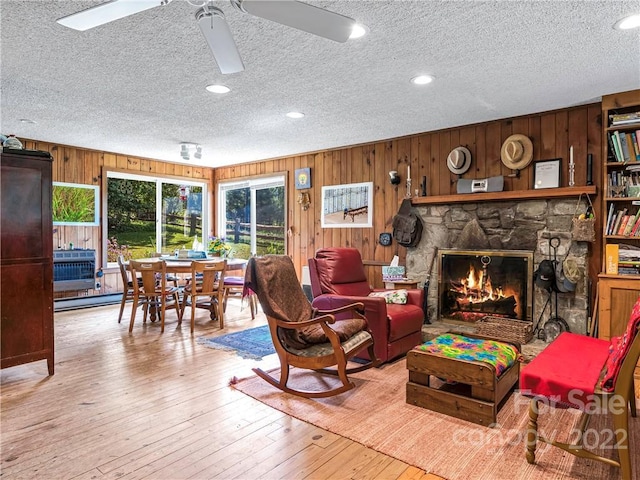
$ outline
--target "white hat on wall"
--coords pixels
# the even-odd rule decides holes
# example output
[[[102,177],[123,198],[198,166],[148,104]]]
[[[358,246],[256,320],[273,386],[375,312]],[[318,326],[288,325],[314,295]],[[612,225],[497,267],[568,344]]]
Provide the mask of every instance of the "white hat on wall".
[[[468,171],[470,167],[471,163],[471,153],[468,148],[462,146],[458,146],[452,150],[449,154],[447,158],[447,166],[451,172],[457,175],[461,175]]]

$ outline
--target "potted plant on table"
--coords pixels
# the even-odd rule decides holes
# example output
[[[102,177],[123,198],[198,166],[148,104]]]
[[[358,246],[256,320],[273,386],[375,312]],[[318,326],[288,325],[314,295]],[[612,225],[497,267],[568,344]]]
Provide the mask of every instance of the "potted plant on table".
[[[223,238],[219,238],[215,236],[210,236],[207,250],[210,255],[215,256],[219,256],[225,258],[229,254],[231,250],[231,246],[226,243]]]

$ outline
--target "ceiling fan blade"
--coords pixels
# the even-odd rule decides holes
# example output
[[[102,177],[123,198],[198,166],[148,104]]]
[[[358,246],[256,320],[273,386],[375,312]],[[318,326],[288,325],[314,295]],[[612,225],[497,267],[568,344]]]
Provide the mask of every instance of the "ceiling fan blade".
[[[147,10],[158,6],[167,4],[170,0],[112,0],[108,2],[58,19],[57,23],[76,30],[83,31]]]
[[[298,29],[338,42],[342,43],[347,41],[356,22],[352,18],[295,0],[235,0],[235,5],[247,13]]]
[[[199,10],[196,14],[196,18],[199,26],[214,56],[220,70],[222,74],[228,74],[240,72],[244,70],[244,65],[234,40],[230,29],[221,10],[214,7],[207,7],[209,8]]]

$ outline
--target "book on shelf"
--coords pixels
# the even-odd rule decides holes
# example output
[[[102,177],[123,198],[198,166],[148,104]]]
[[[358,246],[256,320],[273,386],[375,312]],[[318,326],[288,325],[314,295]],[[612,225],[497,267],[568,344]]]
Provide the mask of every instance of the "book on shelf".
[[[622,235],[627,236],[629,236],[631,232],[639,217],[637,212],[634,216],[634,214],[630,215],[628,220],[622,233]],[[637,211],[640,212],[640,209]]]
[[[618,244],[607,244],[605,248],[605,272],[608,274],[618,274],[618,256],[619,248]]]
[[[627,137],[627,141],[628,145],[631,145],[631,148],[635,157],[635,161],[640,161],[640,147],[638,146],[636,132],[626,133]],[[630,153],[631,155],[631,150]]]
[[[628,120],[624,120],[612,122],[611,121],[610,126],[615,127],[624,127],[631,126],[640,125],[640,119],[632,119]]]
[[[640,123],[640,111],[636,111],[638,112],[618,113],[609,114],[609,119],[612,124],[618,122],[633,122],[635,121]]]
[[[640,275],[640,269],[625,267],[619,267],[617,274],[622,275]]]
[[[614,205],[612,202],[610,205],[609,212],[607,218],[607,222],[605,232],[608,235],[610,231],[614,214]]]
[[[616,230],[616,224],[619,224],[620,217],[622,213],[622,210],[618,210],[614,213],[610,227],[607,232],[608,235],[613,235]]]
[[[619,162],[619,158],[618,160],[617,154],[614,143],[613,135],[612,131],[607,134],[607,137],[609,145],[609,155],[612,159],[613,161],[618,162]]]
[[[633,245],[622,243],[618,243],[618,255],[619,259],[629,261],[640,261],[640,247]]]
[[[616,231],[616,235],[623,235],[630,218],[630,215],[624,215],[621,220],[618,230]]]
[[[627,213],[627,208],[622,209],[624,210],[618,211],[613,229],[611,231],[611,235],[616,235],[620,227],[623,218]]]
[[[611,147],[613,151],[614,157],[617,162],[623,162],[624,160],[622,153],[620,140],[619,139],[619,131],[609,132],[609,138]]]
[[[635,236],[637,231],[640,227],[640,208],[639,210],[639,214],[636,218],[636,221],[633,226],[629,234],[631,236]]]
[[[621,149],[624,161],[625,162],[629,162],[631,159],[627,142],[627,138],[624,132],[623,133],[619,133],[619,137],[621,145]]]

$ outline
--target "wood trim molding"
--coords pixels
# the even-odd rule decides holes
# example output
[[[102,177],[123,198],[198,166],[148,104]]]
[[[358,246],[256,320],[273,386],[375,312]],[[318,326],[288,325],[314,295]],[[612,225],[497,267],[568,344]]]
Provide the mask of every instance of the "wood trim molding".
[[[543,189],[534,190],[536,189],[517,191],[487,192],[468,194],[443,195],[420,197],[414,197],[411,199],[412,205],[446,204],[461,203],[475,203],[480,202],[518,200],[543,199],[557,198],[578,196],[582,194],[596,195],[596,186],[580,186],[578,187],[567,187]]]

